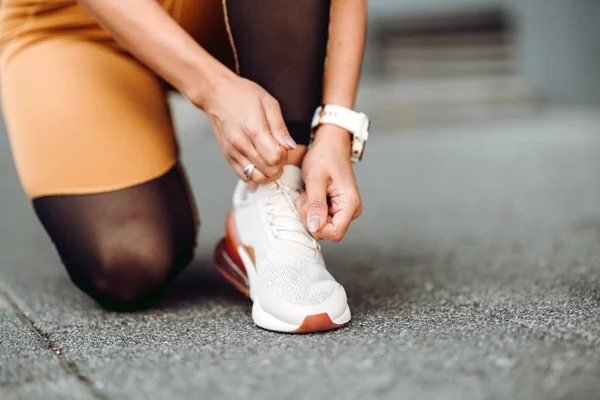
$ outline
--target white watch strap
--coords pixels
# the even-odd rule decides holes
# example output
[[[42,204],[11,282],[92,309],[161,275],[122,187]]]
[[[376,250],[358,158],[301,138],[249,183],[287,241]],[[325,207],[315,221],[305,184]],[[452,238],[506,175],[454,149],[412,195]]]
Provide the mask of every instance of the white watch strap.
[[[360,114],[354,111],[341,106],[328,104],[318,108],[313,121],[312,126],[313,129],[322,124],[333,124],[339,126],[353,134],[356,134],[360,126],[362,120]]]

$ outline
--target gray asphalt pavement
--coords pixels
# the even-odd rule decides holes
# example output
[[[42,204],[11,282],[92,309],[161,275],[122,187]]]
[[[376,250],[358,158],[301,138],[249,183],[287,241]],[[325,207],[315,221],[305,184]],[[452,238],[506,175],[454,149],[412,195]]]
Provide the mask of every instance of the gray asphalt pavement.
[[[216,274],[211,262],[212,247],[223,232],[223,219],[229,207],[234,178],[200,115],[179,104],[175,111],[183,152],[203,221],[198,258],[174,284],[164,300],[149,311],[122,314],[103,311],[72,285],[18,185],[5,134],[0,135],[0,399],[326,399],[600,399],[600,113],[556,110],[525,118],[460,127],[444,127],[395,132],[373,131],[364,162],[356,168],[366,210],[342,243],[323,246],[330,269],[347,289],[354,321],[345,329],[318,335],[292,336],[266,332],[252,325],[250,303]]]

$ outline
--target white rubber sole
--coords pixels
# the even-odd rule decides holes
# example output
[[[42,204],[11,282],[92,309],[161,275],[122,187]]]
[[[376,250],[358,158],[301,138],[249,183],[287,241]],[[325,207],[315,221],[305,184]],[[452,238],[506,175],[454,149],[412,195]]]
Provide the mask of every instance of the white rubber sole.
[[[309,333],[335,329],[344,325],[350,321],[351,315],[348,305],[341,316],[335,319],[329,318],[332,324],[322,317],[324,321],[323,323],[315,322],[318,328],[324,328],[322,329],[309,329],[303,330],[302,327],[306,322],[300,325],[293,325],[280,320],[268,313],[261,307],[258,301],[253,301],[252,316],[255,323],[261,328],[272,331],[286,333]],[[306,316],[307,319],[315,316]]]

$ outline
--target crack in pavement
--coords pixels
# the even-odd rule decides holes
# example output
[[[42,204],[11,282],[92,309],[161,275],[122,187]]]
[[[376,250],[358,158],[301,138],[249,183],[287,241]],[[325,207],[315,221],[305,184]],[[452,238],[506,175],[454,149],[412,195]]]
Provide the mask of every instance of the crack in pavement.
[[[9,294],[7,290],[0,285],[0,294],[11,308],[24,323],[29,326],[31,330],[37,334],[46,343],[49,350],[58,358],[61,365],[68,373],[73,375],[90,390],[93,396],[100,400],[109,400],[109,398],[96,387],[93,380],[81,372],[76,362],[67,357],[67,356],[62,350],[63,348],[52,340],[49,333],[46,332],[36,325],[34,320],[23,310],[19,307],[17,303]]]

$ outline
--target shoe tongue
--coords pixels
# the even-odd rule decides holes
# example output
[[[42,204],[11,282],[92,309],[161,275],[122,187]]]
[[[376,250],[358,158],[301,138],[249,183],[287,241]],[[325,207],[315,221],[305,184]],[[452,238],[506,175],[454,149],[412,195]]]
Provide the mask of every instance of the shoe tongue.
[[[293,190],[298,192],[302,192],[304,188],[304,185],[302,180],[301,171],[299,167],[292,165],[285,165],[283,169],[283,173],[278,180],[281,184]]]

